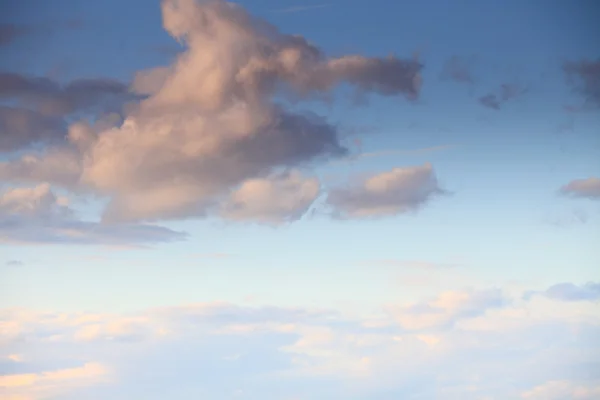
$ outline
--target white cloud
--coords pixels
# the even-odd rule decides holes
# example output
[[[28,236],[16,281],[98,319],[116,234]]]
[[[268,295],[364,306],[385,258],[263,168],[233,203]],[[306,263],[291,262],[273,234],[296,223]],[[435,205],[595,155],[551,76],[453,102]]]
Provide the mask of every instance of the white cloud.
[[[489,309],[500,308],[506,306],[508,301],[507,297],[498,289],[492,289],[483,291],[468,290],[462,291],[450,291],[441,293],[437,298],[429,301],[415,303],[407,306],[397,307],[390,307],[389,312],[398,322],[404,328],[410,330],[420,330],[446,328],[450,328],[462,319],[468,319],[476,317],[486,313]]]
[[[398,312],[380,318],[380,324],[332,311],[269,307],[241,307],[226,303],[210,303],[152,309],[133,315],[40,312],[18,309],[0,310],[0,343],[13,354],[19,354],[27,374],[6,373],[0,361],[4,395],[23,394],[34,400],[43,397],[13,382],[48,382],[44,376],[78,376],[73,382],[89,375],[66,374],[44,375],[42,371],[73,371],[88,363],[87,371],[96,371],[85,386],[54,380],[53,389],[62,390],[61,399],[128,398],[158,399],[191,395],[217,399],[228,398],[236,389],[241,398],[278,399],[286,395],[297,395],[308,398],[380,399],[384,394],[396,398],[451,399],[512,398],[544,398],[544,392],[594,396],[600,382],[590,377],[600,352],[600,346],[595,338],[600,331],[600,320],[582,303],[567,303],[569,308],[555,313],[557,302],[508,302],[495,290],[473,290],[443,294],[421,304],[439,309],[443,317],[426,324],[412,324],[409,331],[402,315],[429,315],[432,310],[409,304],[397,306]],[[561,380],[585,383],[541,385],[557,378]]]
[[[560,400],[564,399],[581,400],[591,400],[600,398],[600,383],[584,384],[562,380],[560,381],[549,381],[523,393],[521,397],[524,399],[541,400]]]

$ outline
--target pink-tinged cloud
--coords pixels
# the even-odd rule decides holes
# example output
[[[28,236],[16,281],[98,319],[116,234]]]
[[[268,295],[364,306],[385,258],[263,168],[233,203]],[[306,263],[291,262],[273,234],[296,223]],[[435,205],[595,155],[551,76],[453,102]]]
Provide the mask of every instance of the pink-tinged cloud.
[[[357,184],[332,189],[328,194],[327,203],[332,207],[334,214],[342,218],[363,218],[389,216],[403,213],[416,211],[436,196],[446,193],[440,186],[431,164],[425,164],[421,166],[398,168],[368,177]]]
[[[322,160],[347,154],[347,150],[340,142],[337,128],[321,117],[308,113],[292,112],[273,100],[276,95],[290,95],[299,99],[325,94],[341,84],[349,84],[359,91],[415,99],[420,91],[422,65],[415,61],[396,58],[373,58],[354,55],[328,57],[317,47],[301,37],[284,34],[266,22],[250,15],[238,5],[222,1],[166,0],[162,2],[163,26],[173,38],[186,44],[184,52],[177,57],[172,65],[139,72],[130,87],[144,99],[126,107],[124,120],[91,124],[79,123],[69,126],[66,143],[36,154],[0,162],[0,179],[17,183],[35,183],[43,180],[55,185],[96,194],[109,200],[103,216],[105,222],[135,222],[218,215],[235,220],[274,221],[291,221],[309,207],[315,191],[315,183],[300,184],[301,200],[296,204],[289,204],[290,188],[279,183],[263,184],[283,170],[297,169]],[[79,96],[83,92],[95,100],[100,94],[122,92],[122,86],[102,81],[72,83],[58,92],[66,108]],[[5,76],[13,92],[38,94],[40,82],[18,76]],[[256,182],[263,182],[262,189],[284,191],[289,198],[269,201],[273,209],[257,204]]]
[[[581,198],[586,198],[594,200],[600,199],[600,178],[595,177],[591,177],[586,179],[577,179],[572,181],[560,188],[561,193],[569,196]]]
[[[9,349],[4,360],[0,355],[0,369],[17,364],[21,372],[0,373],[0,399],[18,395],[35,400],[53,396],[67,400],[102,398],[120,399],[137,398],[152,400],[164,399],[165,394],[179,398],[191,393],[213,398],[228,398],[239,391],[266,400],[281,399],[281,393],[300,394],[307,398],[344,398],[349,392],[357,399],[377,398],[382,393],[398,398],[458,398],[468,400],[495,398],[559,399],[568,398],[592,399],[597,393],[598,384],[589,373],[600,352],[597,339],[600,327],[596,309],[585,303],[559,303],[551,300],[521,301],[498,289],[443,292],[431,299],[411,304],[399,304],[376,316],[348,316],[338,311],[274,307],[244,307],[222,302],[183,305],[144,310],[134,314],[69,313],[20,309],[0,309],[0,348]],[[6,358],[17,353],[19,361]]]

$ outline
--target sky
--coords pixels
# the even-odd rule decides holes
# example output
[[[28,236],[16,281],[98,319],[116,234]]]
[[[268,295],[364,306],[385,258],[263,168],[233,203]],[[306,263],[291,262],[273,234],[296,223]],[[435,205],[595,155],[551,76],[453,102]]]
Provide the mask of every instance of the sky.
[[[173,399],[360,400],[413,399],[595,399],[600,397],[600,101],[600,6],[594,0],[419,1],[347,0],[342,2],[179,0],[83,1],[2,0],[0,8],[0,399],[15,400]]]

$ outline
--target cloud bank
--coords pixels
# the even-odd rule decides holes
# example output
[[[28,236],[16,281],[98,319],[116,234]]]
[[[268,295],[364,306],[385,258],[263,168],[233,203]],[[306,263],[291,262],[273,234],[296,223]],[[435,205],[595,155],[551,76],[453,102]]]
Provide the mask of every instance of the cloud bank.
[[[598,377],[590,372],[597,363],[600,348],[596,339],[600,329],[597,308],[589,303],[557,301],[545,298],[534,298],[524,301],[494,287],[441,293],[423,302],[390,306],[376,316],[351,317],[335,310],[270,307],[244,307],[222,302],[193,304],[150,309],[134,314],[64,313],[23,309],[0,309],[0,397],[35,399],[58,397],[65,400],[105,398],[118,399],[144,398],[149,400],[190,396],[214,399],[237,398],[260,399],[303,398],[346,398],[356,400],[397,398],[413,399],[458,399],[507,398],[539,399],[560,398],[593,399],[598,392]]]

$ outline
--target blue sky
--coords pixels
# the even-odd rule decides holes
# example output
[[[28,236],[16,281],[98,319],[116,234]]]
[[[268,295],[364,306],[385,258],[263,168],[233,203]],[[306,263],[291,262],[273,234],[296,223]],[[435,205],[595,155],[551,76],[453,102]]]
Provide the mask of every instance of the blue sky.
[[[233,10],[225,3],[188,0],[105,2],[28,0],[2,7],[0,24],[0,358],[0,394],[12,399],[122,397],[159,398],[131,380],[131,369],[182,360],[176,372],[151,367],[142,379],[157,379],[162,395],[173,398],[203,394],[209,398],[339,398],[462,398],[593,398],[600,390],[600,377],[577,351],[597,354],[598,342],[586,334],[600,328],[599,252],[600,226],[600,122],[598,46],[600,8],[592,1],[347,1],[343,2],[241,1]],[[510,381],[493,383],[494,375],[526,359],[541,366]],[[443,343],[440,355],[384,346],[386,334],[393,343]],[[471,341],[492,339],[505,334],[506,360],[492,347],[479,354]],[[573,356],[572,364],[543,369],[546,349]],[[297,309],[334,311],[338,322],[293,314]],[[232,326],[261,325],[239,344],[231,335]],[[422,366],[402,365],[383,356],[396,353],[425,360]],[[254,355],[233,369],[219,366],[231,353]],[[214,368],[215,380],[194,382],[192,369]],[[265,375],[249,378],[253,357],[264,358]],[[35,374],[64,370],[76,377],[46,381]],[[186,323],[196,311],[206,319],[211,331]],[[469,355],[455,372],[445,369],[461,351]],[[374,318],[383,328],[357,333],[353,325],[367,326]],[[305,368],[289,361],[290,352],[309,361]],[[214,340],[215,354],[203,358],[201,348]],[[467,372],[474,364],[487,366],[477,379]],[[400,385],[384,377],[397,373],[407,377]],[[264,35],[263,20],[280,30]],[[37,377],[29,384],[13,384],[25,375]],[[364,350],[360,337],[378,343]],[[18,343],[23,336],[31,339],[30,349]],[[351,336],[350,350],[337,347]],[[555,339],[546,338],[551,329],[561,331]],[[66,354],[63,361],[51,362],[56,353]],[[199,350],[185,356],[185,345]],[[206,302],[225,302],[214,310]],[[581,333],[571,339],[569,328]]]

